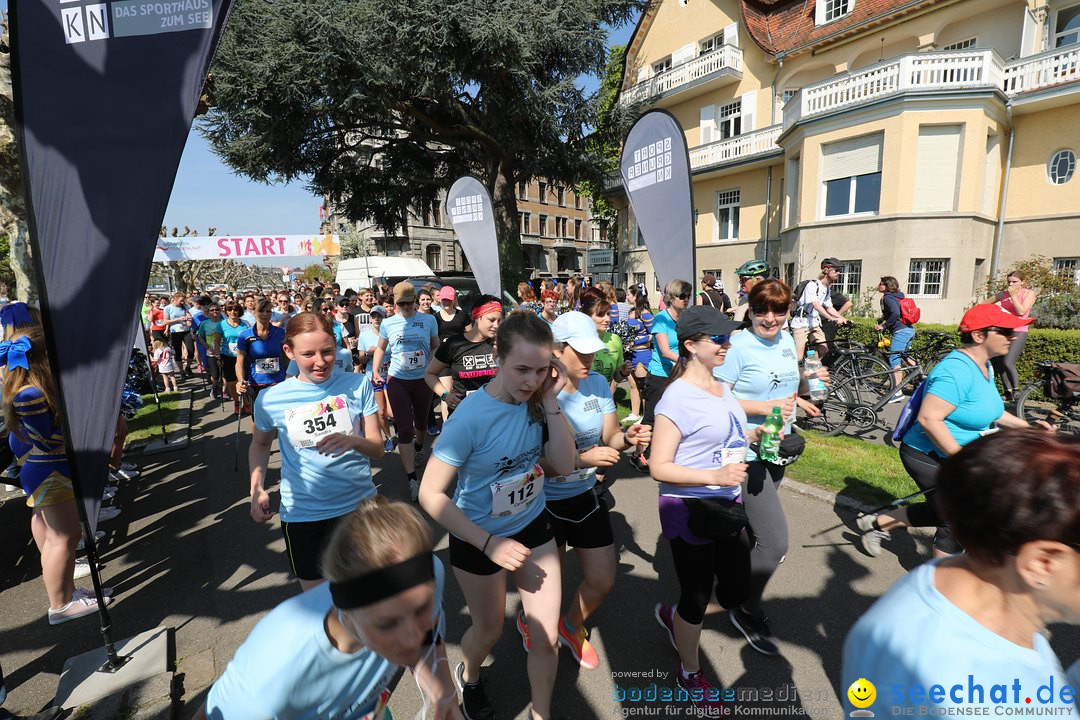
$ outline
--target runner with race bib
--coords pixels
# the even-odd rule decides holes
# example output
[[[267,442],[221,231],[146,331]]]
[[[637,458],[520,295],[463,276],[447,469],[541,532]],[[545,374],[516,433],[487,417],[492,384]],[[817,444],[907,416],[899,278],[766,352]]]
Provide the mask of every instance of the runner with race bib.
[[[386,390],[397,428],[399,443],[399,452],[409,483],[411,500],[416,501],[419,485],[416,473],[416,463],[420,461],[426,433],[428,414],[434,394],[424,381],[426,369],[432,355],[439,346],[438,325],[433,315],[418,313],[416,307],[416,291],[411,283],[401,282],[394,287],[394,301],[399,313],[382,321],[380,328],[380,340],[373,354],[372,383],[384,382],[382,363],[388,353],[391,362],[386,381]]]
[[[256,325],[241,332],[238,339],[236,370],[238,379],[237,388],[239,392],[245,394],[252,406],[261,391],[284,380],[286,376],[282,353],[286,330],[271,324],[273,305],[269,299],[263,299],[258,302],[256,310]]]
[[[281,524],[292,571],[305,591],[323,581],[318,557],[337,521],[355,508],[358,502],[376,494],[368,458],[380,458],[384,454],[370,382],[362,375],[335,371],[336,346],[329,319],[312,313],[300,313],[288,322],[284,344],[286,356],[297,362],[299,374],[261,392],[255,402],[253,439],[249,451],[251,494],[251,516],[258,522],[267,522],[272,516],[265,480],[272,442],[277,436],[281,455]]]
[[[244,309],[240,304],[234,301],[227,301],[224,306],[225,317],[221,323],[220,329],[222,336],[220,348],[220,364],[226,385],[226,392],[234,400],[234,412],[239,415],[242,411],[239,394],[236,388],[237,383],[236,360],[239,348],[239,337],[242,332],[249,327],[241,318]],[[247,412],[246,403],[243,411]]]
[[[557,549],[545,512],[544,475],[538,464],[542,458],[557,475],[574,472],[574,437],[556,398],[566,382],[565,368],[551,356],[553,342],[550,327],[533,313],[515,312],[501,323],[496,340],[500,361],[499,374],[479,391],[465,398],[445,424],[424,474],[419,501],[432,518],[450,532],[450,558],[469,607],[472,625],[460,641],[464,662],[456,668],[466,718],[493,718],[494,712],[480,681],[480,668],[490,649],[498,642],[503,630],[507,570],[514,575],[533,640],[527,664],[532,703],[530,718],[548,719],[557,663],[556,647],[561,595],[561,568]],[[446,494],[456,477],[457,487],[453,501]]]
[[[450,337],[440,345],[426,371],[425,380],[433,391],[438,392],[447,405],[448,415],[452,413],[464,398],[481,388],[497,374],[494,352],[494,342],[502,317],[502,306],[498,299],[490,295],[481,295],[476,300],[471,312],[472,320],[468,330]],[[449,391],[442,385],[442,373],[448,369],[453,383]]]

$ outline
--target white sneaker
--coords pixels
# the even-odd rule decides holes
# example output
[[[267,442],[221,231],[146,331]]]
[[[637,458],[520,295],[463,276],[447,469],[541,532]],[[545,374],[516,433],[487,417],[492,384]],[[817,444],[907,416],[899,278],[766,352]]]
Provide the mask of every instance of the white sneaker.
[[[48,608],[48,621],[50,625],[56,625],[81,617],[92,614],[98,610],[98,604],[96,598],[79,595],[73,595],[72,600],[61,608],[57,609]]]
[[[89,561],[85,558],[78,558],[75,563],[73,575],[73,579],[77,580],[89,576],[91,572]]]
[[[76,588],[73,594],[73,599],[80,597],[84,597],[94,599],[95,596],[92,588]],[[114,591],[112,587],[104,586],[102,590],[104,596],[105,604],[109,605],[113,599]]]
[[[80,538],[80,540],[76,547],[76,551],[79,552],[83,551],[85,548],[85,538]],[[98,530],[95,534],[95,541],[100,540],[104,538],[106,533],[104,531]]]
[[[120,469],[110,473],[111,475],[123,480],[133,480],[138,478],[141,474],[137,469],[125,469],[122,465]]]
[[[122,470],[129,471],[133,471],[137,470],[137,466],[133,463],[126,462],[122,462],[120,468]]]
[[[121,512],[119,508],[112,506],[102,506],[99,511],[98,518],[99,523],[113,519],[120,515]]]
[[[899,402],[903,402],[906,398],[904,394],[900,391],[898,391],[889,399],[888,404],[898,403]]]
[[[11,493],[9,492],[14,492],[22,489],[18,486],[6,484],[0,484],[0,492]]]

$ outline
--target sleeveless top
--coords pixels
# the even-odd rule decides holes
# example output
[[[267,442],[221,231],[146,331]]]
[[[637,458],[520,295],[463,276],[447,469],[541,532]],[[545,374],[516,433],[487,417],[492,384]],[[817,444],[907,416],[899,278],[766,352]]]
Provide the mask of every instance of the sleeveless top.
[[[1023,319],[1030,317],[1031,309],[1027,312],[1021,315],[1017,311],[1010,296],[1006,293],[1004,298],[999,302],[1002,308],[1014,314],[1016,314]],[[1016,332],[1023,332],[1025,333],[1029,331],[1029,326],[1026,325],[1021,327],[1016,328]],[[1026,289],[1021,290],[1025,294],[1031,291]]]

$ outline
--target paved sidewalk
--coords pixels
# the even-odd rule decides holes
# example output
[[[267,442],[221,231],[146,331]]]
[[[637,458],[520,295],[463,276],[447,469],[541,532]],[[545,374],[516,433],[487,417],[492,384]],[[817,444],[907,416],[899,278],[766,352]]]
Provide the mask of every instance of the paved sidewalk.
[[[177,675],[183,686],[177,717],[189,718],[253,625],[276,604],[298,592],[298,584],[289,578],[278,520],[258,526],[249,519],[246,452],[251,420],[244,417],[239,472],[233,472],[235,418],[208,400],[206,390],[195,390],[191,444],[183,451],[138,460],[145,477],[120,487],[121,517],[100,526],[109,535],[102,541],[105,583],[116,588],[117,597],[111,608],[116,639],[164,625],[175,628]],[[723,614],[707,618],[702,647],[706,676],[740,692],[746,705],[826,718],[844,717],[837,693],[842,641],[851,624],[888,587],[929,555],[925,535],[898,533],[881,559],[868,558],[849,543],[854,534],[843,528],[812,539],[814,533],[855,516],[828,494],[783,493],[791,534],[789,554],[766,592],[766,607],[784,656],[770,659],[751,650]],[[620,689],[672,686],[678,659],[652,614],[655,602],[674,602],[677,586],[666,541],[660,536],[655,483],[623,463],[609,475],[619,563],[614,593],[589,623],[603,664],[596,671],[581,670],[561,651],[554,714],[577,719],[625,716],[693,717],[684,706],[614,701]],[[89,617],[51,628],[47,623],[38,556],[29,534],[27,508],[20,498],[0,504],[0,657],[11,692],[4,709],[26,716],[48,704],[56,690],[59,671],[68,657],[101,646],[97,623]],[[513,591],[507,597],[507,624],[484,672],[499,718],[525,718],[528,703],[524,653],[510,618],[520,605]],[[457,582],[447,583],[448,640],[451,663],[459,661],[458,641],[467,623],[467,613]],[[408,488],[396,453],[377,463],[376,481],[388,496],[405,500]],[[411,718],[421,709],[420,697],[408,671],[399,682],[390,705],[396,718]],[[1054,643],[1064,662],[1080,656],[1077,632],[1055,634]],[[567,562],[564,597],[580,578],[576,561]],[[438,549],[446,565],[446,533],[437,531]]]

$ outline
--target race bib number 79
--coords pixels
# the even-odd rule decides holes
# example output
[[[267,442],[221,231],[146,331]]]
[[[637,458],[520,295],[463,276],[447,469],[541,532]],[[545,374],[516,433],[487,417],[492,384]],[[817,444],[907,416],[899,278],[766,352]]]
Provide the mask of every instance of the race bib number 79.
[[[336,433],[351,433],[353,423],[344,394],[335,397],[290,409],[285,414],[286,427],[290,441],[294,447],[298,449],[314,447],[325,436]]]

